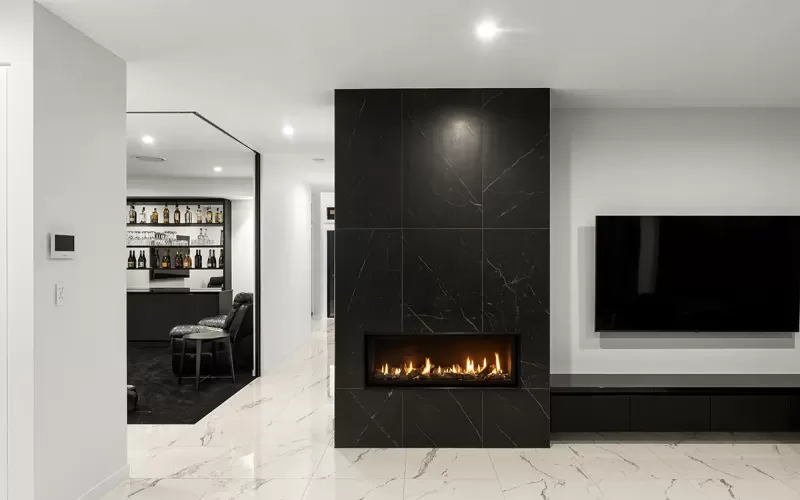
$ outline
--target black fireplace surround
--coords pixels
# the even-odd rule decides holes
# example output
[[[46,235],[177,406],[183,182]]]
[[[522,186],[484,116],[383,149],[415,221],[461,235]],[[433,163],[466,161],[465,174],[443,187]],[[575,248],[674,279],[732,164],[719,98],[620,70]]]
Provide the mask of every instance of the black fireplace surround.
[[[336,187],[335,276],[335,447],[548,447],[550,433],[549,322],[549,121],[549,89],[396,89],[392,90],[337,90],[335,96],[335,179]]]

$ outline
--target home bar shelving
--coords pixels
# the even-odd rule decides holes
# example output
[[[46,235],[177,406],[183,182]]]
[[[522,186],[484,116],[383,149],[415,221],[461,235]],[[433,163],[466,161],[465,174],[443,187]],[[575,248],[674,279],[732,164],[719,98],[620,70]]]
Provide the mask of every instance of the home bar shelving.
[[[127,229],[129,233],[139,231],[143,234],[128,237],[127,253],[133,252],[137,264],[128,271],[147,271],[128,274],[128,340],[169,341],[169,330],[177,324],[194,324],[202,318],[227,313],[232,303],[231,268],[231,201],[223,198],[167,197],[128,197],[126,208]],[[184,222],[185,207],[189,207],[194,219],[199,205],[204,218],[209,207],[213,217],[219,211],[222,222]],[[177,252],[192,257],[192,267],[174,267]],[[211,241],[194,244],[199,238],[197,233],[204,228]],[[214,268],[206,267],[209,254],[213,249],[218,265]],[[160,263],[167,249],[170,253],[170,267],[162,268]],[[208,287],[209,279],[222,277],[222,287]],[[154,240],[169,236],[184,244],[163,243]],[[196,253],[202,249],[202,268],[195,268]],[[176,204],[180,211],[181,223],[174,223],[173,218]],[[169,211],[170,224],[162,223],[165,204]],[[145,267],[139,267],[140,251],[145,251],[146,260]],[[158,215],[160,223],[149,222],[154,208]],[[133,204],[137,222],[129,222],[131,205]],[[143,208],[147,222],[140,222]],[[224,263],[218,264],[224,252]],[[163,236],[167,231],[175,233]]]

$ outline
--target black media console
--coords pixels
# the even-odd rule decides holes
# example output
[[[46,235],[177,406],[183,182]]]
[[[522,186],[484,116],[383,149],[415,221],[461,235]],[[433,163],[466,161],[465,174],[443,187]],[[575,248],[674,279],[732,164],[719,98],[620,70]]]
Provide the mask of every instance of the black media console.
[[[800,375],[555,375],[551,376],[551,432],[789,432],[800,431]]]

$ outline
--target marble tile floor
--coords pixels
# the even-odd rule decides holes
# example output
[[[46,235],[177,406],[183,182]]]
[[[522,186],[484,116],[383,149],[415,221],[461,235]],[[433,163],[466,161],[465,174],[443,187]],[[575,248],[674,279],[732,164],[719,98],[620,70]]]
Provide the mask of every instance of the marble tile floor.
[[[723,434],[559,435],[551,449],[334,449],[330,381],[332,344],[321,331],[305,346],[289,356],[281,366],[249,385],[195,425],[165,425],[129,426],[129,459],[132,478],[107,495],[103,500],[267,500],[436,500],[440,499],[513,500],[521,499],[566,500],[665,500],[767,500],[800,499],[800,448],[796,436]]]

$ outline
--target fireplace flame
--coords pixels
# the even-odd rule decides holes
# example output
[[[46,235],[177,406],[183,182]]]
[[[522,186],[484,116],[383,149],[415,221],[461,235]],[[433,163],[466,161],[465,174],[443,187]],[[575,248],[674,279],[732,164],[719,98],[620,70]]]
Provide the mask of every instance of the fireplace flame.
[[[434,364],[429,357],[425,358],[424,365],[420,368],[415,368],[413,362],[403,363],[402,367],[392,367],[387,363],[382,364],[376,369],[376,373],[386,378],[395,379],[405,379],[465,377],[469,379],[497,378],[506,379],[511,375],[503,370],[499,353],[494,352],[494,364],[490,365],[486,357],[484,357],[481,364],[469,356],[465,360],[464,365],[456,364],[447,367]]]

